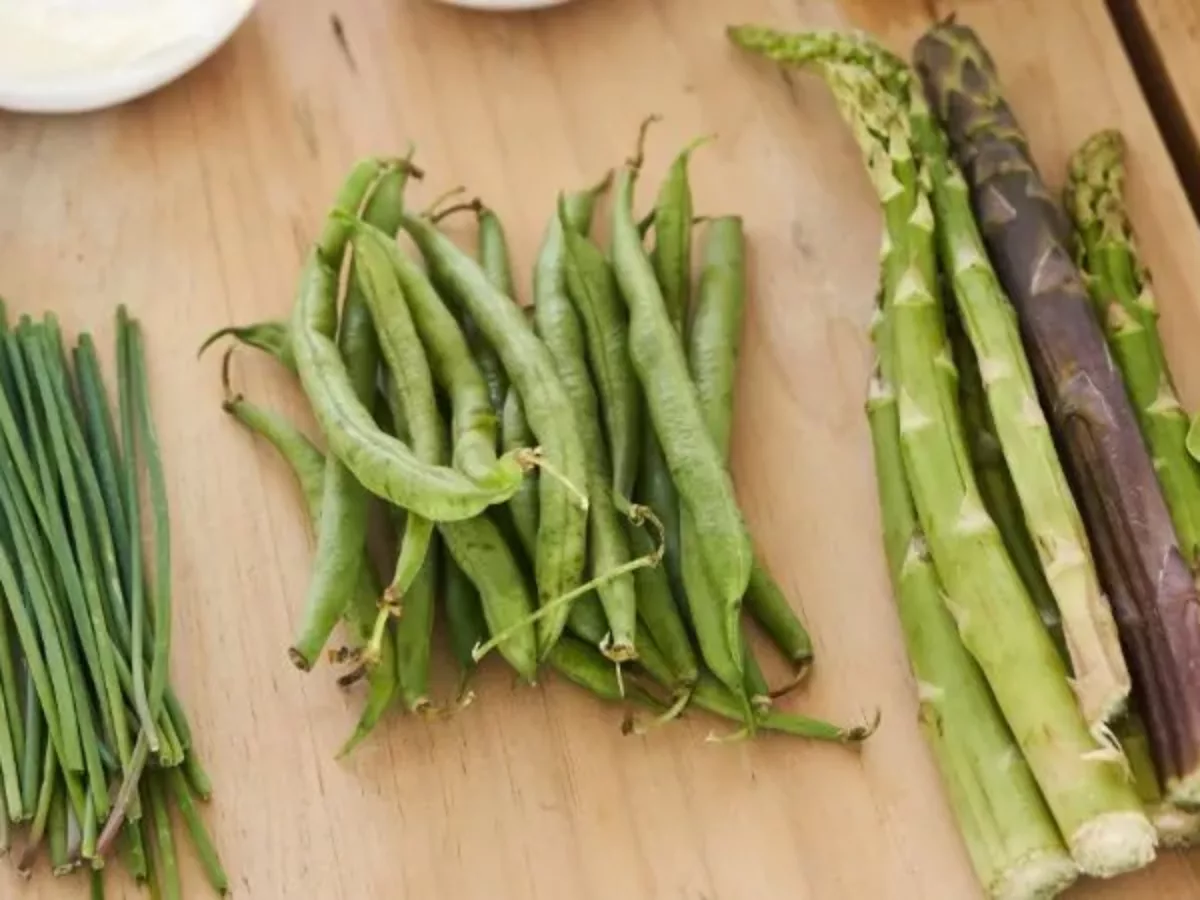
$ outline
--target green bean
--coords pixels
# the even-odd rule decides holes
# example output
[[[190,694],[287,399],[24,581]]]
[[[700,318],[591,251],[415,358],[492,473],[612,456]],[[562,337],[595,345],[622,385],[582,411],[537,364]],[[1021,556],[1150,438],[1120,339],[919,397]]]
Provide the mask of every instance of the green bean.
[[[480,264],[489,280],[497,290],[516,301],[517,297],[507,239],[501,221],[494,211],[480,204],[477,211],[478,234],[477,245]],[[480,333],[472,318],[464,312],[463,323],[471,349],[487,383],[494,412],[500,415],[508,393],[508,379],[499,358]]]
[[[768,571],[760,558],[756,559],[744,600],[745,608],[771,638],[782,654],[800,669],[808,665],[813,658],[813,647],[810,636],[780,587]]]
[[[665,542],[665,567],[673,594],[678,598],[685,598],[680,549],[680,515],[679,500],[662,447],[656,435],[648,409],[643,408],[638,477],[634,495],[639,503],[652,509],[662,522]]]
[[[622,702],[628,698],[635,699],[652,706],[660,705],[636,685],[623,683],[616,667],[591,645],[564,635],[550,650],[545,660],[564,677],[609,702]]]
[[[220,861],[219,855],[196,807],[192,793],[185,777],[176,768],[166,771],[164,776],[173,799],[183,819],[202,866],[211,886],[221,895],[229,893],[229,881]]]
[[[59,475],[59,485],[65,502],[85,610],[95,642],[98,670],[92,672],[96,691],[101,700],[99,706],[107,739],[115,744],[122,769],[127,772],[132,749],[121,690],[115,668],[113,649],[108,630],[105,604],[96,565],[96,554],[91,532],[95,518],[85,512],[81,488],[84,482],[83,471],[89,465],[63,373],[50,358],[57,355],[52,346],[42,346],[35,334],[26,348],[45,415],[48,435]],[[92,505],[101,502],[99,496],[88,496]]]
[[[328,457],[323,478],[321,516],[316,525],[317,543],[312,572],[300,622],[288,654],[294,665],[307,672],[316,663],[336,624],[348,607],[363,562],[368,514],[368,494],[338,458]],[[338,336],[339,354],[357,400],[364,403],[373,395],[375,373],[379,357],[377,337],[365,299],[357,288],[347,294]]]
[[[847,728],[822,720],[779,710],[771,710],[756,717],[756,725],[767,730],[820,741],[840,743],[858,743],[865,740],[873,733],[878,723],[878,718],[869,724]],[[742,719],[743,712],[736,697],[710,673],[702,672],[695,689],[693,700],[697,705],[724,718],[737,721]]]
[[[518,388],[530,427],[541,442],[545,455],[540,465],[545,473],[552,474],[551,464],[561,478],[542,479],[539,487],[540,507],[535,567],[540,605],[570,593],[581,580],[585,562],[587,514],[571,493],[587,485],[585,451],[573,419],[571,404],[559,378],[550,352],[535,336],[524,317],[508,297],[494,287],[478,264],[435,228],[431,222],[405,214],[401,225],[411,235],[430,267],[473,318],[502,361],[512,383]],[[569,613],[569,603],[562,603],[553,608],[553,614],[538,620],[539,645],[543,653],[559,638]]]
[[[367,696],[352,734],[338,751],[337,758],[344,758],[372,733],[384,714],[391,706],[397,693],[397,636],[395,627],[387,627],[381,639],[378,662],[365,670],[368,686]],[[364,570],[347,615],[348,622],[361,646],[366,646],[372,634],[379,590],[373,571]],[[338,681],[346,684],[352,675]]]
[[[396,652],[397,680],[400,696],[406,708],[413,713],[426,712],[432,705],[429,696],[430,656],[435,603],[438,587],[441,554],[440,541],[435,537],[430,545],[424,562],[405,596],[404,611],[396,625]],[[410,515],[408,520],[410,528],[414,520]]]
[[[744,237],[741,219],[735,215],[710,219],[704,243],[700,285],[687,341],[690,371],[714,441],[727,460],[731,435],[734,386],[746,290]],[[806,630],[757,554],[744,600],[745,606],[789,660],[800,665],[812,659],[812,645]]]
[[[590,499],[588,553],[592,575],[599,575],[626,564],[631,558],[628,538],[613,501],[612,474],[599,414],[598,403],[585,357],[583,329],[566,292],[564,274],[564,231],[587,229],[595,197],[588,191],[560,199],[557,212],[547,227],[535,272],[535,322],[539,336],[548,348],[572,409],[573,419],[585,450],[584,460]],[[637,615],[633,575],[610,580],[597,590],[611,629],[604,653],[619,662],[633,657]]]
[[[580,230],[569,228],[564,233],[564,273],[567,293],[583,325],[587,349],[587,356],[600,398],[607,433],[613,472],[612,488],[621,496],[631,500],[637,475],[641,433],[641,406],[640,389],[629,362],[628,323],[611,267],[601,250]]]
[[[326,218],[316,248],[323,261],[335,268],[342,266],[349,255],[346,249],[353,223],[353,217],[360,215],[385,232],[394,235],[399,228],[399,218],[404,206],[404,197],[409,177],[421,178],[422,174],[411,162],[412,148],[405,157],[388,159],[370,158],[360,160],[352,169],[350,174],[343,182],[330,213]]]
[[[404,413],[408,442],[419,460],[430,465],[444,465],[448,456],[446,436],[440,419],[430,366],[405,295],[428,284],[420,274],[411,271],[401,253],[388,253],[389,242],[380,235],[372,235],[363,227],[356,230],[352,238],[356,276],[375,323],[399,407]],[[425,569],[434,532],[431,520],[410,513],[401,541],[400,553],[392,583],[386,588],[374,635],[381,636],[389,611],[398,612],[402,597],[406,608],[403,618],[408,618],[408,593]],[[414,618],[429,622],[433,595],[424,584],[418,595],[421,609]],[[494,438],[489,435],[482,444],[484,457],[495,463]],[[405,664],[407,649],[402,640],[397,657]],[[377,640],[373,637],[368,653],[374,659]],[[467,471],[470,478],[486,473]],[[408,634],[402,618],[399,629]],[[405,699],[417,702],[415,695],[409,694]],[[464,347],[463,361],[470,363]],[[420,631],[421,621],[413,623]],[[402,694],[408,690],[401,682]]]
[[[490,505],[508,499],[520,484],[519,469],[510,482],[494,485],[478,484],[452,468],[422,464],[402,442],[380,431],[366,405],[355,396],[352,384],[331,337],[336,323],[335,275],[313,252],[305,266],[298,295],[293,326],[294,348],[301,380],[331,450],[367,489],[394,504],[437,522],[474,517]]]
[[[443,605],[451,651],[460,670],[459,697],[463,696],[470,678],[477,666],[472,653],[475,646],[487,640],[487,624],[483,614],[479,592],[448,552],[443,561],[444,584],[442,590]]]
[[[772,701],[771,690],[751,646],[743,630],[741,635],[744,664],[744,678],[743,689],[755,711],[760,713],[770,708]]]
[[[267,320],[242,326],[227,326],[215,331],[203,340],[196,355],[201,356],[207,348],[222,338],[230,336],[242,344],[256,348],[266,353],[278,361],[296,375],[296,366],[287,322],[278,320]]]
[[[418,265],[406,256],[393,240],[365,223],[356,224],[355,247],[360,243],[371,246],[371,260],[381,267],[386,259],[399,286],[399,299],[393,289],[385,289],[388,280],[382,271],[376,273],[379,290],[374,293],[372,312],[403,332],[396,334],[398,353],[403,353],[403,369],[419,368],[426,353],[428,367],[439,385],[449,397],[452,415],[451,426],[454,465],[473,479],[487,481],[494,477],[497,466],[497,416],[490,397],[490,389],[455,318]],[[423,347],[421,353],[404,351],[414,342]],[[415,333],[403,321],[406,314],[410,316]],[[398,299],[407,310],[391,309]]]
[[[569,296],[581,318],[587,341],[587,355],[601,400],[614,462],[613,486],[619,497],[632,498],[642,445],[640,429],[641,407],[640,390],[630,364],[626,315],[618,294],[612,270],[603,254],[588,237],[573,229],[565,230],[565,271]],[[694,681],[697,665],[688,634],[672,593],[668,573],[659,567],[643,568],[634,574],[638,614],[687,681]],[[654,545],[645,530],[627,527],[630,549],[639,556],[651,552]],[[669,516],[678,509],[665,463],[658,468],[669,499],[665,506]],[[653,431],[647,428],[646,436],[653,442]]]
[[[667,314],[676,332],[682,333],[688,315],[691,278],[691,240],[693,221],[693,203],[687,168],[691,153],[701,145],[712,140],[712,136],[705,136],[694,141],[683,149],[673,162],[660,186],[654,212],[655,245],[653,255],[654,266]]]
[[[144,783],[144,796],[143,801],[150,811],[150,819],[153,825],[154,845],[154,854],[163,896],[167,900],[181,900],[182,890],[176,857],[174,841],[163,789],[158,778],[151,776]]]
[[[319,244],[319,252],[329,264],[350,264],[353,275],[348,278],[340,325],[337,329],[338,355],[354,399],[365,405],[373,397],[379,357],[378,336],[360,282],[360,264],[349,249],[350,226],[338,220],[343,215],[360,213],[394,233],[407,179],[407,169],[375,165],[370,161],[357,165],[345,183],[327,220]],[[317,549],[300,623],[288,656],[296,666],[306,671],[315,664],[337,621],[349,605],[366,541],[368,491],[340,459],[335,456],[327,458],[323,492],[322,517],[317,528]],[[369,648],[375,658],[381,653],[382,632]]]
[[[597,648],[607,643],[609,639],[609,627],[598,593],[592,592],[580,597],[572,606],[567,627],[576,636]]]
[[[638,656],[636,667],[644,671],[655,681],[669,690],[673,696],[689,695],[699,673],[692,673],[690,679],[686,679],[671,665],[647,628],[642,628],[638,634]]]
[[[231,393],[228,376],[230,353],[226,353],[222,374],[226,396],[223,409],[273,445],[291,469],[299,484],[314,528],[320,524],[323,499],[326,458],[299,429],[284,417],[256,406],[240,395]],[[396,689],[395,630],[389,630],[381,637],[379,662],[368,671],[368,697],[353,733],[339,751],[339,758],[348,755],[370,734],[392,701]],[[363,645],[371,638],[375,622],[376,601],[380,592],[364,546],[358,572],[358,579],[345,614],[347,622]],[[187,775],[196,793],[206,799],[211,790],[205,775],[200,782],[193,776],[204,773],[200,770]],[[188,754],[184,772],[195,759],[194,754]]]
[[[506,634],[497,647],[501,654],[523,679],[532,683],[536,676],[538,649],[534,626],[527,620],[533,609],[533,601],[526,580],[499,529],[487,514],[471,519],[439,525],[439,530],[454,561],[479,592],[481,607],[491,635]]]
[[[51,795],[47,828],[49,840],[49,853],[53,874],[58,877],[73,870],[68,857],[68,838],[69,818],[65,790],[54,790]]]
[[[649,411],[684,510],[680,549],[692,618],[704,657],[733,690],[742,689],[740,610],[752,563],[752,548],[727,469],[706,427],[705,419],[689,377],[683,349],[664,306],[663,296],[641,244],[632,213],[633,188],[641,163],[641,140],[646,130],[643,126],[637,157],[621,169],[616,182],[612,237],[613,262],[619,285],[630,311],[630,356],[646,395]],[[698,566],[711,582],[714,604],[697,602],[687,568]]]
[[[530,562],[536,559],[539,512],[539,491],[540,477],[536,471],[531,471],[526,477],[522,485],[509,501],[506,508],[521,546]],[[535,438],[526,418],[519,392],[511,384],[507,391],[502,414],[501,447],[504,452],[511,452],[530,445]]]

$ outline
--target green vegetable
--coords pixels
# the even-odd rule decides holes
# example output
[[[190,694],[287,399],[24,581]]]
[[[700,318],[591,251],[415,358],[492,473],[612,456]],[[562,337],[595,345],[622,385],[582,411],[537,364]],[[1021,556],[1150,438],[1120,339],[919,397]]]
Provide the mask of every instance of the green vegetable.
[[[1020,318],[1034,373],[1074,481],[1093,542],[1119,551],[1096,556],[1123,637],[1154,751],[1171,798],[1183,804],[1200,803],[1200,600],[1124,384],[1112,358],[1083,281],[1072,260],[1070,224],[1049,195],[1033,163],[1021,128],[1004,100],[997,70],[976,36],[965,26],[949,24],[930,30],[917,45],[917,67],[942,118],[972,194],[989,254]]]
[[[865,67],[841,61],[836,56],[811,60],[851,125],[883,207],[886,239],[883,256],[884,314],[890,334],[901,448],[909,488],[963,643],[982,670],[1079,868],[1088,874],[1109,875],[1146,865],[1154,856],[1154,833],[1122,772],[1119,756],[1100,747],[1079,711],[1059,657],[1004,546],[999,530],[986,511],[971,467],[957,405],[956,375],[950,358],[937,289],[933,210],[929,195],[929,171],[914,153],[908,114],[884,83]],[[759,49],[758,33],[733,31],[733,39]],[[792,40],[782,35],[780,43],[764,47],[773,55]]]

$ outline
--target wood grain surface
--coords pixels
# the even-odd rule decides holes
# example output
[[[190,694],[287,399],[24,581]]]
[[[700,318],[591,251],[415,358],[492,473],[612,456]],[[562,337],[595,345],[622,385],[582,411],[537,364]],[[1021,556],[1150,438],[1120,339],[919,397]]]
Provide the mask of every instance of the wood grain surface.
[[[151,97],[110,112],[71,118],[0,117],[0,287],[16,311],[58,310],[69,331],[90,330],[108,347],[115,304],[126,301],[146,324],[155,404],[171,490],[176,596],[175,676],[218,791],[207,813],[239,898],[597,898],[970,900],[980,895],[916,724],[916,706],[884,566],[863,401],[870,357],[865,328],[875,288],[879,217],[855,147],[820,82],[748,60],[725,44],[724,25],[744,19],[797,28],[854,24],[874,30],[902,53],[936,10],[918,0],[585,0],[532,17],[463,13],[420,0],[266,0],[230,44],[195,72]],[[283,653],[304,592],[312,542],[299,496],[282,464],[221,413],[217,358],[195,359],[196,344],[214,327],[287,314],[299,262],[342,175],[359,155],[400,150],[411,138],[429,175],[417,199],[463,182],[505,217],[526,295],[534,251],[558,190],[590,182],[629,153],[638,121],[651,111],[666,116],[650,137],[649,182],[688,138],[714,131],[720,139],[693,157],[698,211],[745,216],[752,278],[738,387],[733,463],[739,493],[761,550],[813,628],[818,668],[794,708],[849,721],[882,710],[882,728],[861,752],[770,737],[753,743],[705,743],[717,723],[699,715],[645,739],[620,736],[620,713],[549,677],[540,689],[517,688],[495,659],[485,664],[475,704],[453,720],[433,723],[396,717],[348,763],[332,759],[359,706],[335,687],[327,669],[302,677]],[[958,7],[991,47],[1047,178],[1058,185],[1068,153],[1097,127],[1120,126],[1131,140],[1131,203],[1162,298],[1165,339],[1186,400],[1200,406],[1200,356],[1186,351],[1200,333],[1200,234],[1107,14],[1099,0],[977,0]],[[1200,857],[1166,853],[1148,873],[1074,889],[1072,898],[1200,897]],[[238,386],[255,399],[303,416],[299,392],[267,362],[243,353],[234,370]],[[22,886],[0,867],[0,895],[44,899],[82,895],[82,881],[52,882],[46,872]],[[185,851],[187,897],[206,896],[200,874]],[[135,890],[112,878],[109,896],[135,897]]]

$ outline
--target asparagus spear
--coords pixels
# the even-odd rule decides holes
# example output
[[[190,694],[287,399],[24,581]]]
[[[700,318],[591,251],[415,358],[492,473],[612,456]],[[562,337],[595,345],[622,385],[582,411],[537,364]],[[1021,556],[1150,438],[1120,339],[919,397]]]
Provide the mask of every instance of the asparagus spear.
[[[955,365],[959,373],[959,395],[963,421],[972,460],[984,504],[1000,531],[1007,549],[1046,627],[1065,662],[1069,660],[1060,614],[1042,568],[1033,540],[1024,521],[1021,505],[1004,456],[987,403],[977,360],[955,317],[948,315],[948,329]]]
[[[1023,133],[1001,94],[998,73],[985,48],[969,28],[946,22],[923,35],[916,48],[917,67],[948,132],[969,184],[991,256],[1027,334],[1035,377],[1050,408],[1095,544],[1114,550],[1097,557],[1138,686],[1156,763],[1172,800],[1185,805],[1200,804],[1200,601],[1130,403],[1068,249],[1070,225],[1047,192],[1031,158]]]
[[[945,136],[934,120],[908,66],[869,39],[821,32],[798,47],[794,42],[768,45],[775,58],[795,62],[795,54],[822,53],[870,69],[895,98],[908,118],[915,150],[929,170],[940,261],[952,291],[960,319],[979,363],[991,423],[1020,502],[1013,510],[1022,515],[1036,555],[1032,559],[1045,573],[1039,577],[1020,566],[1027,585],[1041,581],[1048,585],[1057,606],[1070,657],[1075,692],[1088,724],[1097,732],[1123,709],[1131,686],[1111,609],[1102,592],[1083,524],[1037,398],[1033,378],[1010,305],[991,266],[971,209],[967,184],[947,149]],[[1007,539],[1014,534],[1008,523],[998,523]]]
[[[1074,881],[1077,873],[1034,780],[979,669],[960,640],[953,620],[942,598],[943,590],[916,519],[902,460],[896,393],[892,385],[893,355],[880,316],[876,342],[879,359],[867,404],[882,511],[885,549],[911,665],[918,686],[922,731],[934,754],[976,873],[990,898],[1053,896]]]
[[[1158,331],[1158,312],[1149,276],[1140,258],[1125,203],[1124,141],[1117,131],[1102,131],[1085,142],[1071,158],[1064,202],[1076,228],[1076,256],[1138,418],[1186,560],[1194,571],[1200,563],[1200,471],[1185,447],[1189,425],[1176,393]]]
[[[913,500],[963,642],[980,667],[1040,787],[1077,864],[1087,874],[1107,876],[1142,866],[1154,858],[1155,833],[1119,766],[1119,755],[1099,746],[1078,709],[1063,666],[979,494],[966,449],[935,276],[934,217],[929,198],[929,174],[913,157],[907,112],[885,84],[864,67],[837,61],[837,55],[809,54],[802,36],[797,61],[815,63],[855,134],[885,212],[884,285],[903,456]],[[771,55],[789,59],[786,38]],[[755,45],[735,29],[734,40]]]

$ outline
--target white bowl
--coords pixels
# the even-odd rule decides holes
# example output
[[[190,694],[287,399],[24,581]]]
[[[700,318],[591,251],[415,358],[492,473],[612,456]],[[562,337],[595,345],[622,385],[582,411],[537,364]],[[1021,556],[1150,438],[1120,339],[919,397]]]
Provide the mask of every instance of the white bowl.
[[[18,112],[78,113],[114,106],[150,93],[190,71],[224,44],[252,11],[255,0],[78,0],[0,0],[0,108]]]
[[[437,0],[445,4],[473,10],[499,12],[514,12],[535,10],[563,5],[572,0]]]

